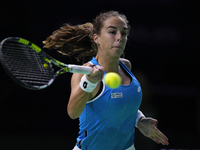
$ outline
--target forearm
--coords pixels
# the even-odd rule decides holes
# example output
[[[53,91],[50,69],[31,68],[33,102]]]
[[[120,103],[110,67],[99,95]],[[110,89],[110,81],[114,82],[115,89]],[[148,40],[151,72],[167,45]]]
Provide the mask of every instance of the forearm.
[[[77,89],[76,93],[72,94],[70,97],[69,102],[67,107],[68,115],[71,117],[69,118],[75,119],[79,117],[84,109],[86,104],[90,97],[90,93],[88,93],[84,91],[80,88],[78,89]]]
[[[95,96],[99,89],[99,85],[98,83],[102,80],[104,72],[103,68],[99,66],[95,66],[97,67],[93,67],[93,71],[91,75],[90,73],[90,76],[87,75],[73,74],[71,81],[71,93],[67,108],[68,113],[71,118],[74,119],[78,118],[80,116],[86,105],[87,101],[91,99]]]

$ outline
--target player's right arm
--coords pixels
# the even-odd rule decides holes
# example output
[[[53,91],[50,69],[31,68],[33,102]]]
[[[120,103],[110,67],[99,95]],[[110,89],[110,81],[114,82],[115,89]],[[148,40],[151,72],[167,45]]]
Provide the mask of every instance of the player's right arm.
[[[97,93],[99,89],[100,86],[99,81],[101,81],[102,80],[104,71],[102,67],[100,66],[94,66],[90,64],[85,65],[88,66],[93,67],[93,70],[91,74],[86,76],[89,81],[93,83],[98,83],[96,87],[93,91],[89,93],[90,92],[85,92],[85,91],[81,89],[80,85],[81,79],[83,76],[84,75],[75,73],[72,75],[71,82],[71,92],[67,108],[68,116],[69,114],[70,118],[75,119],[79,117],[84,109],[87,102],[88,101],[92,99]]]

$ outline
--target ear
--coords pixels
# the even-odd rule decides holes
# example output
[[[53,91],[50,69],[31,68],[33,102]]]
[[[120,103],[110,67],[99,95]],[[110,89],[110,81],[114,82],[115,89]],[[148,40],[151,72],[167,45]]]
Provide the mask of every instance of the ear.
[[[97,34],[94,34],[93,37],[94,42],[97,44],[99,43],[99,38]]]

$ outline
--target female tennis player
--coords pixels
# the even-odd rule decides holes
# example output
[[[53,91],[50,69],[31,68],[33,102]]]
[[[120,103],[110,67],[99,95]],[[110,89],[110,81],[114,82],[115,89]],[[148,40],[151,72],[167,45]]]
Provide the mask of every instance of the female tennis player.
[[[90,61],[83,65],[93,67],[92,73],[88,75],[85,75],[74,73],[71,79],[71,93],[68,104],[67,109],[69,116],[73,119],[79,118],[80,124],[80,129],[76,144],[73,150],[134,150],[134,137],[135,127],[137,127],[145,136],[150,138],[156,142],[164,145],[168,145],[168,139],[162,132],[157,129],[157,120],[151,118],[145,117],[139,109],[142,99],[142,91],[139,83],[130,70],[132,69],[130,61],[121,57],[124,51],[127,41],[127,37],[129,33],[130,29],[126,16],[115,11],[110,11],[102,13],[94,19],[93,23],[87,23],[82,25],[72,26],[67,24],[56,31],[44,41],[44,47],[49,48],[58,48],[60,52],[68,56],[75,55],[78,60],[93,57]],[[119,74],[122,80],[121,85],[115,89],[111,89],[104,84],[103,77],[107,72],[114,72]]]

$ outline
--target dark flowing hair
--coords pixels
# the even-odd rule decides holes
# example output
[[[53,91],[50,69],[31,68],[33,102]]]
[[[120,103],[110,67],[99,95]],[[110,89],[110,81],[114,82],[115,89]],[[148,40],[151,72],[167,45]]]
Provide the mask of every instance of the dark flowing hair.
[[[83,64],[85,62],[85,58],[91,59],[93,57],[97,54],[97,45],[94,41],[93,38],[93,34],[101,35],[100,34],[101,30],[103,26],[103,22],[107,19],[111,17],[116,16],[120,17],[124,19],[127,25],[129,30],[130,30],[130,25],[129,27],[128,21],[125,15],[118,13],[120,12],[114,11],[107,11],[109,12],[104,12],[97,16],[93,21],[93,23],[87,23],[80,25],[72,26],[68,24],[65,24],[59,29],[55,31],[49,37],[48,36],[44,42],[43,40],[44,48],[53,49],[57,49],[59,53],[61,53],[64,55],[71,56],[75,57],[78,61],[82,60]]]

